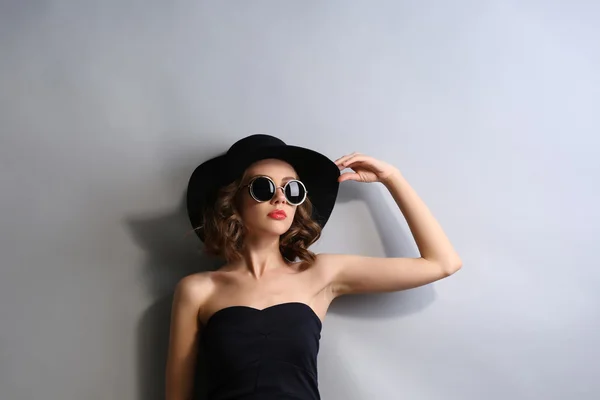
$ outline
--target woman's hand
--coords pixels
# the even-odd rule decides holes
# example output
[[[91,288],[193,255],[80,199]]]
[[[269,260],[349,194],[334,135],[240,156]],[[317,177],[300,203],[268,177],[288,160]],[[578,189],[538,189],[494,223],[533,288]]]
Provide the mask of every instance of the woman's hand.
[[[354,152],[354,153],[344,156],[335,161],[341,171],[347,168],[351,168],[354,172],[348,172],[342,173],[338,179],[339,182],[350,180],[367,183],[370,182],[379,182],[384,183],[396,174],[400,174],[400,171],[395,167],[387,163],[359,153]]]

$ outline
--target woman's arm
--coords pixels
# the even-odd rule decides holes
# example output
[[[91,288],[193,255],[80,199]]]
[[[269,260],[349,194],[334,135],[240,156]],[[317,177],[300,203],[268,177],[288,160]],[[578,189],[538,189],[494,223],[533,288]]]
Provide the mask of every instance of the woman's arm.
[[[387,178],[382,180],[382,182],[390,192],[405,218],[412,233],[422,258],[428,261],[436,263],[443,267],[447,272],[452,273],[461,267],[462,263],[458,255],[441,227],[426,205],[397,169]]]
[[[182,279],[176,287],[172,306],[169,345],[165,377],[166,379],[166,400],[192,400],[194,385],[194,380],[198,347],[199,324],[198,319],[198,312],[203,300],[203,293],[207,293],[205,289],[207,278],[201,274],[195,274]]]
[[[366,292],[383,292],[396,291],[421,286],[449,276],[461,268],[462,262],[441,227],[425,204],[396,168],[386,163],[364,155],[355,153],[341,158],[336,162],[341,169],[351,168],[355,171],[340,175],[340,181],[351,180],[362,182],[382,182],[390,192],[407,221],[421,255],[419,258],[380,258],[351,255],[324,254],[319,256],[319,262],[332,269],[330,287],[335,296],[343,294]]]

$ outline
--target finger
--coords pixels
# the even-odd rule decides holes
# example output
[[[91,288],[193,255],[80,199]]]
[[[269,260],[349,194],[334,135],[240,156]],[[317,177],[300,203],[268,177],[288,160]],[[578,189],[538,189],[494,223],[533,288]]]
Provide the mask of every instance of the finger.
[[[340,175],[338,179],[338,182],[343,182],[349,180],[353,180],[357,181],[361,179],[360,178],[359,174],[352,172],[348,172]]]
[[[352,154],[350,154],[342,157],[336,161],[336,165],[338,166],[340,170],[343,170],[345,168],[344,164],[348,158],[352,157]]]
[[[339,167],[341,172],[347,169],[351,169],[355,171],[352,172],[358,172],[358,169],[365,169],[369,170],[372,169],[368,163],[360,161],[357,161],[353,162],[347,163],[344,165]]]
[[[335,164],[339,166],[347,159],[353,155],[351,154],[347,155],[345,155],[341,157],[335,161]]]
[[[353,152],[353,153],[345,155],[339,158],[334,162],[338,165],[339,165],[349,158],[359,153],[355,152]]]
[[[356,154],[351,156],[346,159],[342,162],[339,164],[342,166],[346,167],[346,168],[358,162],[364,163],[368,163],[370,159],[370,157],[358,153]]]

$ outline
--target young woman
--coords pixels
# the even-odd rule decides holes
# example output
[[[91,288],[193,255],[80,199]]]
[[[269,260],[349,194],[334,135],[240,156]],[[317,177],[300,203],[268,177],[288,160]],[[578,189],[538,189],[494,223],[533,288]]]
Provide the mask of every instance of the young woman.
[[[461,260],[432,214],[396,168],[382,161],[357,153],[344,156],[333,162],[315,151],[286,144],[277,138],[266,135],[252,135],[235,143],[227,153],[203,163],[193,173],[188,186],[188,212],[193,226],[209,254],[221,256],[227,261],[220,269],[186,276],[176,287],[173,304],[166,378],[166,400],[186,400],[192,397],[197,354],[201,346],[207,362],[209,400],[242,399],[319,399],[317,361],[321,328],[330,303],[338,296],[355,293],[397,291],[430,283],[450,275],[461,268]],[[340,181],[381,182],[387,187],[406,219],[420,251],[420,258],[381,258],[336,254],[313,254],[308,247],[318,239],[333,209]],[[346,167],[353,171],[340,174]]]

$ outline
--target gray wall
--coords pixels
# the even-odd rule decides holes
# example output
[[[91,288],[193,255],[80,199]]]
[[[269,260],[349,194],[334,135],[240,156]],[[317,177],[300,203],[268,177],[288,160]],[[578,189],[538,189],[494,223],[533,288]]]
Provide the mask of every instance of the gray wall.
[[[599,106],[600,100],[600,7],[593,1],[340,1],[167,2],[151,1],[3,1],[0,6],[0,399],[160,399],[171,296],[174,283],[188,273],[217,265],[198,254],[198,241],[191,235],[182,203],[187,180],[194,167],[246,134],[261,132],[276,134],[291,144],[313,147],[333,158],[357,150],[396,164],[437,216],[464,260],[464,269],[448,280],[402,293],[346,297],[335,301],[325,323],[319,360],[321,392],[325,400],[400,399],[599,399],[600,273],[597,248],[600,218]],[[340,200],[316,250],[381,256],[417,254],[402,217],[381,185],[346,184],[341,189]]]

